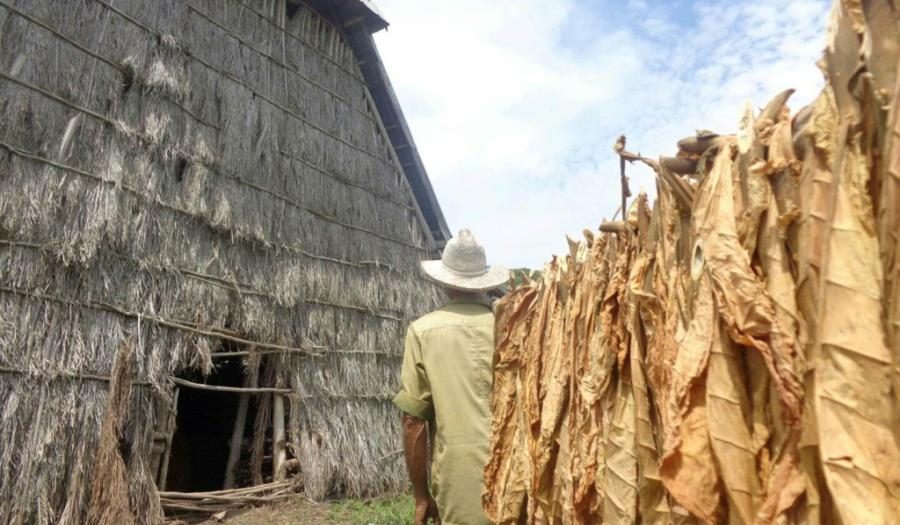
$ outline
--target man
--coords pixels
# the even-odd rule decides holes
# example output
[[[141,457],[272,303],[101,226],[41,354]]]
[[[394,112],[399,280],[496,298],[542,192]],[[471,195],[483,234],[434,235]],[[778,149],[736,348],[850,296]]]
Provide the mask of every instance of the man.
[[[469,230],[465,229],[447,243],[440,260],[422,262],[422,268],[427,277],[443,286],[450,300],[448,304],[412,323],[407,332],[401,376],[401,388],[393,402],[403,413],[403,441],[408,472],[412,483],[415,501],[415,525],[423,525],[429,521],[444,525],[475,525],[490,524],[481,506],[483,470],[488,458],[490,423],[490,399],[494,342],[494,316],[483,293],[502,286],[508,281],[509,271],[502,267],[488,267],[484,250]],[[429,487],[428,472],[428,435],[432,442],[431,478]]]

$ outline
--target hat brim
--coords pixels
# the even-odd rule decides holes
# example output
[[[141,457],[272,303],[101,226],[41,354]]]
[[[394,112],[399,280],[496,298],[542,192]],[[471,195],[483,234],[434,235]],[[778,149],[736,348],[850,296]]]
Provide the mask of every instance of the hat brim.
[[[447,287],[464,291],[487,291],[501,287],[509,281],[510,273],[508,269],[502,266],[491,266],[485,274],[475,277],[466,277],[455,274],[447,270],[441,260],[421,261],[422,272],[431,280]]]

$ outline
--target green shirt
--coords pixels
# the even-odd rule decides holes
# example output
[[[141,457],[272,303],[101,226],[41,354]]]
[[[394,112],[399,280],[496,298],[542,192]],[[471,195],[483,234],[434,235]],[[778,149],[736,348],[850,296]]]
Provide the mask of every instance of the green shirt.
[[[481,506],[481,495],[484,485],[483,470],[488,458],[490,423],[490,395],[492,384],[492,360],[494,348],[494,315],[485,304],[468,300],[455,300],[411,324],[407,332],[401,376],[401,388],[393,403],[404,412],[433,423],[433,454],[431,468],[431,488],[443,525],[473,525],[490,524]]]

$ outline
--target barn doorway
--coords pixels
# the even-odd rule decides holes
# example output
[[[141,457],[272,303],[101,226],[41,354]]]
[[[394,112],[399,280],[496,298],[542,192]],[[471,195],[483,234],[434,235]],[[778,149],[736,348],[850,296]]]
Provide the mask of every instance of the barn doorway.
[[[164,487],[166,491],[187,492],[200,492],[218,490],[226,488],[251,485],[250,464],[251,444],[258,406],[258,401],[255,396],[233,392],[202,389],[181,384],[179,388],[174,432],[172,436]],[[216,358],[214,371],[205,377],[201,371],[188,371],[177,377],[192,383],[215,386],[245,387],[245,357],[239,356]],[[236,453],[230,475],[230,483],[226,483],[226,472],[229,468],[229,457]],[[234,436],[238,436],[238,448],[234,452],[231,445]],[[236,421],[243,418],[243,428],[236,429]]]

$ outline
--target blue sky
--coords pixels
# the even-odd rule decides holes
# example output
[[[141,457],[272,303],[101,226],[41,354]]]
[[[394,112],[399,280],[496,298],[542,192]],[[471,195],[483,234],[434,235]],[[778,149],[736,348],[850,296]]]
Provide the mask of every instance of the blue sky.
[[[611,150],[617,135],[626,134],[629,148],[651,157],[674,154],[676,141],[700,128],[733,133],[745,101],[758,108],[779,91],[791,87],[798,90],[789,104],[795,110],[813,99],[824,82],[816,64],[824,44],[828,5],[825,0],[762,0],[653,2],[648,0],[452,0],[379,0],[378,5],[392,26],[375,37],[451,230],[470,227],[486,247],[490,263],[540,268],[553,254],[566,251],[565,234],[576,235],[614,214],[619,202],[618,163]],[[629,167],[632,189],[653,192],[654,180],[648,169]]]

